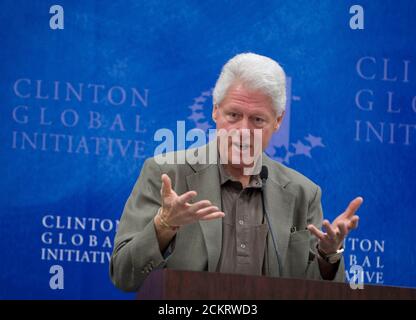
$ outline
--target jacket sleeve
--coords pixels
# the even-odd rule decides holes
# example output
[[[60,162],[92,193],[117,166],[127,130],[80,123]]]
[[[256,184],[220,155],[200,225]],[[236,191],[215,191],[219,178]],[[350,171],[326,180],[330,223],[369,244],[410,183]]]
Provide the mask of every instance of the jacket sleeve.
[[[146,160],[144,164],[140,175],[125,205],[115,238],[113,251],[110,262],[110,276],[112,281],[115,286],[124,291],[137,291],[150,272],[154,269],[165,267],[171,247],[164,253],[160,252],[159,246],[153,221],[153,219],[160,207],[161,169],[152,158]]]
[[[309,206],[308,219],[308,224],[314,224],[318,229],[322,229],[323,214],[321,202],[321,190],[318,185],[316,189],[315,195]],[[316,249],[317,243],[318,242],[315,236],[311,234],[310,243],[309,263],[306,272],[306,276],[310,279],[323,280],[320,270],[318,260]],[[336,275],[332,281],[341,282],[345,282],[345,268],[344,257],[342,257],[338,264],[338,269]]]

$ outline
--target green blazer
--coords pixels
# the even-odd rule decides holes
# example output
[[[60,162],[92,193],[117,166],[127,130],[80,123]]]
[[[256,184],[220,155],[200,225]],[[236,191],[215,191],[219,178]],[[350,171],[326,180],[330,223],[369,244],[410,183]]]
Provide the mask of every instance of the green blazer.
[[[185,270],[215,272],[222,248],[222,219],[198,222],[180,227],[176,235],[174,249],[168,257],[160,252],[154,226],[153,219],[161,205],[161,176],[164,172],[169,175],[174,189],[179,195],[194,189],[198,194],[194,201],[207,199],[221,209],[220,178],[217,164],[190,164],[186,158],[188,150],[171,153],[180,164],[167,164],[159,165],[155,158],[150,158],[145,161],[140,175],[125,205],[114,242],[114,248],[110,263],[110,276],[115,286],[125,291],[137,291],[150,272],[155,269],[166,268]],[[321,189],[309,179],[297,172],[271,159],[263,153],[263,165],[267,165],[269,174],[265,189],[265,204],[276,239],[283,274],[279,274],[279,268],[271,237],[269,235],[267,246],[268,254],[267,264],[268,276],[321,279],[316,253],[317,240],[306,228],[309,223],[321,228],[322,224]],[[344,263],[342,258],[334,280],[342,282],[345,278]],[[209,144],[195,150],[199,152],[207,152]]]

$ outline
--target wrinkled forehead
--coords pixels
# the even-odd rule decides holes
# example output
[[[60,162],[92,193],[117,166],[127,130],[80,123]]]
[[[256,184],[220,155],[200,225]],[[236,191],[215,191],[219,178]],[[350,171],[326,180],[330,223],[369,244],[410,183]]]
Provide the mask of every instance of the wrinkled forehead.
[[[230,88],[226,93],[223,100],[220,104],[220,106],[240,107],[261,108],[265,108],[272,107],[272,99],[266,94],[262,91],[258,89],[248,89],[241,85],[230,87]]]
[[[260,89],[251,88],[244,84],[240,82],[236,82],[228,88],[226,92],[224,97],[223,102],[228,101],[236,101],[249,103],[272,104],[272,98],[266,93]]]

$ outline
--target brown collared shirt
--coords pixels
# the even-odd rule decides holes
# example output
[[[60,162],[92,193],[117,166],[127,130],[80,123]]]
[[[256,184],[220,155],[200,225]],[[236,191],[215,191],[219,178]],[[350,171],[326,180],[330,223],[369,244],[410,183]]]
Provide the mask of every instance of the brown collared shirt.
[[[243,188],[242,184],[227,174],[222,164],[218,164],[220,177],[221,189],[222,211],[226,214],[223,219],[222,246],[221,255],[217,267],[217,272],[228,273],[234,273],[252,275],[265,275],[265,259],[268,228],[263,213],[263,209],[261,195],[262,182],[259,175],[252,176],[247,187]]]

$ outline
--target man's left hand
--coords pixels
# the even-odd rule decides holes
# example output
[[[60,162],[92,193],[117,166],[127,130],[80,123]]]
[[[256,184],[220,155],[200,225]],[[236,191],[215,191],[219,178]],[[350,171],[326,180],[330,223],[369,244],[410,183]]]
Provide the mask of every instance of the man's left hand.
[[[335,252],[342,247],[344,240],[350,231],[358,226],[359,217],[355,214],[356,212],[363,202],[363,197],[358,197],[351,201],[346,210],[335,219],[332,224],[327,220],[323,220],[323,226],[326,232],[321,231],[312,224],[308,225],[308,230],[318,238],[318,245],[320,250],[325,254],[330,254]]]

